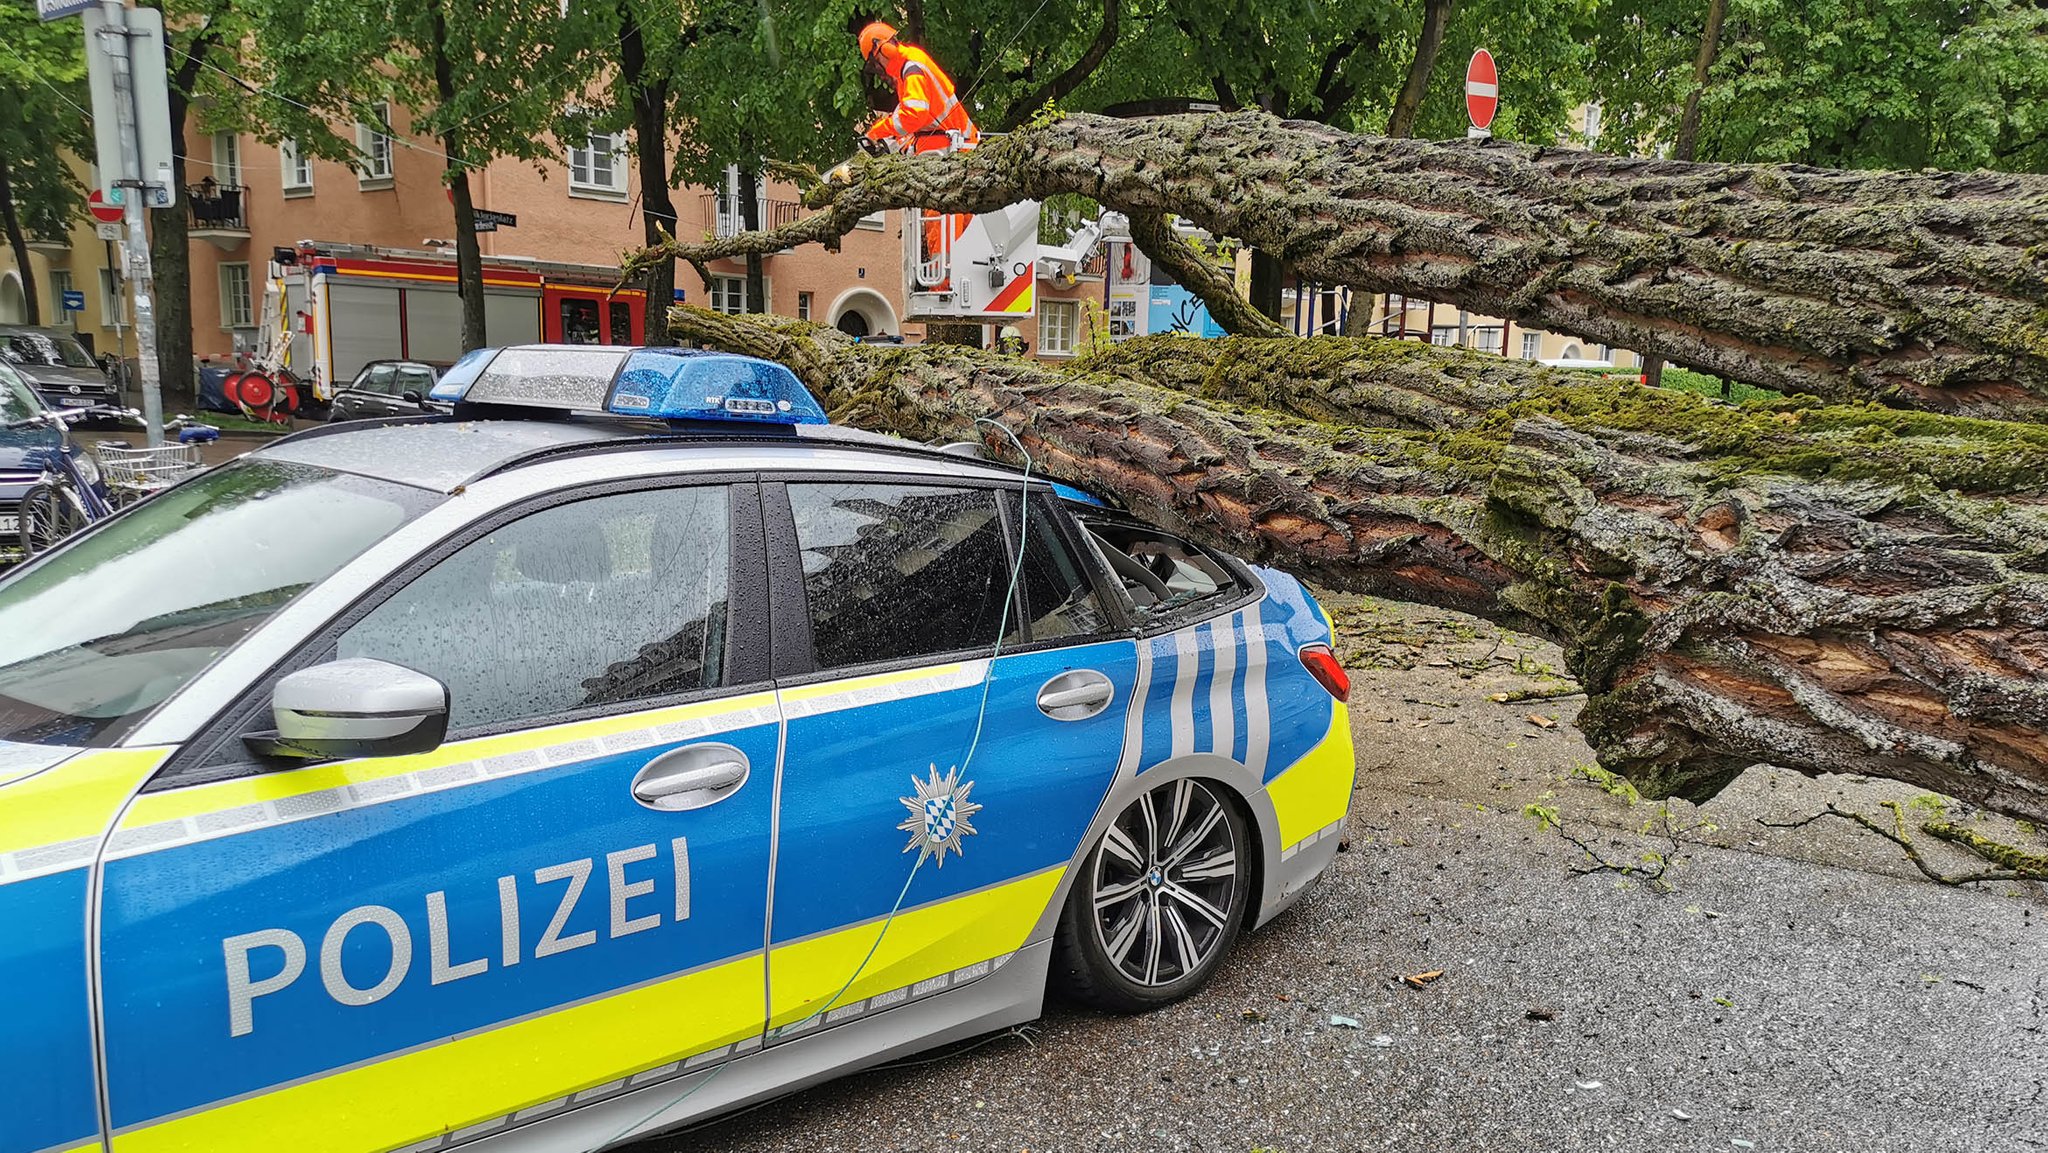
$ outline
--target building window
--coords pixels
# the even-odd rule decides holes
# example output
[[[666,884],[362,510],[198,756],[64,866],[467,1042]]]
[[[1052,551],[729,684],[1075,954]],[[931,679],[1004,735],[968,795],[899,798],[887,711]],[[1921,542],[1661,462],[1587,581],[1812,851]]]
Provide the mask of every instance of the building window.
[[[112,326],[124,324],[126,315],[118,288],[114,270],[102,267],[99,271],[100,293],[100,313],[103,325]]]
[[[285,140],[278,145],[283,189],[288,194],[309,194],[312,190],[313,181],[311,160],[302,154],[295,140]]]
[[[1453,327],[1444,327],[1440,326],[1431,331],[1431,344],[1438,346],[1455,346],[1457,342],[1457,329]]]
[[[1043,355],[1070,355],[1074,354],[1078,327],[1078,301],[1045,301],[1042,306],[1039,323],[1039,344]]]
[[[1479,351],[1498,354],[1501,350],[1503,330],[1498,327],[1484,326],[1471,329],[1475,343],[1474,347]]]
[[[1532,332],[1524,332],[1521,337],[1521,358],[1532,360],[1540,359],[1541,351],[1541,334]]]
[[[232,133],[218,133],[213,138],[213,178],[218,185],[239,187],[243,184],[238,135]]]
[[[254,323],[251,301],[249,264],[245,263],[224,263],[219,266],[222,328],[251,327]]]
[[[64,294],[74,288],[71,272],[67,270],[51,269],[49,274],[51,290],[48,305],[49,309],[59,322],[68,317],[74,328],[82,328],[83,316],[82,312],[67,312],[64,308]]]
[[[812,317],[813,293],[806,291],[799,291],[797,299],[797,315],[799,319],[809,321]]]
[[[1612,351],[1609,345],[1602,344],[1598,346],[1598,354],[1597,359],[1611,364],[1613,360]]]
[[[571,146],[568,153],[571,190],[612,194],[623,193],[625,183],[624,162],[624,142],[622,134],[590,133],[581,144]]]
[[[1602,106],[1596,102],[1584,106],[1582,120],[1582,133],[1587,148],[1595,147],[1602,132]]]
[[[359,183],[365,187],[386,186],[393,176],[393,139],[391,134],[389,104],[381,102],[371,105],[374,123],[357,123],[357,143],[362,155],[359,165]]]
[[[715,275],[710,278],[710,306],[713,310],[730,314],[742,314],[745,310],[745,277],[736,276]]]

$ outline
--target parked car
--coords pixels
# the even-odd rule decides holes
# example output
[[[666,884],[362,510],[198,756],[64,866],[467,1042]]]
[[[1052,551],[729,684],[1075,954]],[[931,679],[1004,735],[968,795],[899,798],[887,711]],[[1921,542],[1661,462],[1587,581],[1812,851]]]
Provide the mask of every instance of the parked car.
[[[473,353],[441,382],[454,419],[357,422],[299,432],[129,508],[0,579],[0,1012],[15,1060],[0,1084],[0,1147],[11,1153],[96,1143],[105,1128],[136,1144],[225,1149],[596,1148],[731,1110],[847,1071],[1036,1018],[1049,984],[1115,1012],[1157,1007],[1197,991],[1240,937],[1292,905],[1333,858],[1352,792],[1354,757],[1328,618],[1294,578],[1217,554],[1075,491],[984,460],[833,427],[787,369],[759,360],[687,351],[535,346]]]
[[[72,332],[63,328],[0,324],[0,357],[52,407],[121,406],[118,389],[104,367],[87,351]]]
[[[379,360],[367,363],[349,383],[335,393],[328,420],[338,421],[372,417],[415,415],[446,410],[446,406],[427,400],[440,374],[436,366],[424,362],[401,360]]]
[[[81,478],[103,498],[107,495],[100,478],[96,460],[56,429],[43,424],[12,427],[51,410],[15,369],[0,361],[0,566],[11,563],[20,557],[19,509],[23,496],[43,477],[43,459],[47,453],[66,450],[77,464]]]

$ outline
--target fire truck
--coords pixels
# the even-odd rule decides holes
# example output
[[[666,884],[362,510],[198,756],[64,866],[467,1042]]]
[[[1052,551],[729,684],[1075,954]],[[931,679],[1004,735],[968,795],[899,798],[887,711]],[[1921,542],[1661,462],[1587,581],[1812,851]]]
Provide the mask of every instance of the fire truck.
[[[461,304],[453,253],[304,241],[294,248],[276,248],[269,266],[257,347],[250,371],[234,374],[226,389],[230,401],[257,413],[322,412],[336,391],[371,360],[406,359],[447,366],[461,356]],[[541,342],[639,344],[644,342],[646,298],[642,290],[619,288],[616,268],[492,256],[483,265],[486,342],[495,345]]]

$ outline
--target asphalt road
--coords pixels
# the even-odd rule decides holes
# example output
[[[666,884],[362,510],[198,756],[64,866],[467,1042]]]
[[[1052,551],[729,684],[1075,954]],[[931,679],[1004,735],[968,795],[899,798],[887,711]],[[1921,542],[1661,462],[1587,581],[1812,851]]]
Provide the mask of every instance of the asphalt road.
[[[1521,682],[1497,652],[1491,671],[1468,677],[1457,665],[1361,672],[1353,696],[1362,768],[1347,850],[1302,904],[1241,945],[1206,992],[1147,1017],[1117,1018],[1055,1006],[1027,1040],[1006,1035],[923,1064],[851,1077],[640,1150],[1283,1150],[1577,1150],[2028,1151],[2048,1149],[2048,893],[2037,885],[1948,889],[1917,878],[1890,846],[1846,825],[1770,831],[1753,821],[1816,811],[1828,798],[1875,812],[1881,784],[1785,778],[1757,770],[1706,807],[1674,806],[1678,823],[1714,822],[1684,836],[1668,894],[1611,873],[1578,875],[1584,855],[1519,812],[1532,799],[1559,806],[1571,830],[1618,861],[1659,845],[1634,834],[1656,807],[1616,798],[1568,774],[1590,756],[1569,727],[1571,705],[1494,704],[1486,693]],[[1397,976],[1441,969],[1446,975],[1417,991]],[[1547,730],[1528,720],[1531,711],[1566,722]]]

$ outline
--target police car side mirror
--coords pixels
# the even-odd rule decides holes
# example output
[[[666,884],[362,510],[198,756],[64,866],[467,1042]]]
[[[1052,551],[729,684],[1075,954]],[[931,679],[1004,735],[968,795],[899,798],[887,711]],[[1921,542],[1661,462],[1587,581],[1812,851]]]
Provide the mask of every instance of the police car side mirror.
[[[245,735],[245,744],[258,755],[302,759],[334,759],[423,753],[437,748],[445,738],[449,714],[449,691],[443,683],[424,673],[373,658],[352,658],[328,662],[287,675],[278,682],[271,697],[275,731]]]

